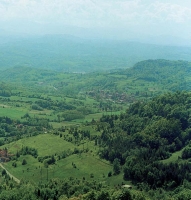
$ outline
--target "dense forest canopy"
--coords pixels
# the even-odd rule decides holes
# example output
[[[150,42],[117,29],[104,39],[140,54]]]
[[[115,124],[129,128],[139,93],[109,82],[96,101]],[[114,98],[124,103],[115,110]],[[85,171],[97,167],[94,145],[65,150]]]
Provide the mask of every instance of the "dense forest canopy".
[[[184,92],[178,92],[174,93],[169,93],[156,97],[148,102],[138,102],[131,105],[126,112],[118,116],[112,115],[111,116],[105,115],[100,119],[100,122],[105,122],[105,125],[98,124],[98,128],[102,131],[101,138],[102,150],[100,150],[100,156],[115,163],[116,158],[118,159],[120,164],[124,167],[124,178],[132,180],[136,184],[144,184],[151,188],[162,188],[167,190],[175,188],[183,184],[183,180],[190,182],[191,169],[190,166],[190,143],[191,135],[190,128],[191,94]],[[181,150],[183,148],[182,154],[175,160],[171,163],[169,158],[176,152]],[[169,159],[169,162],[162,162],[164,161]],[[143,185],[139,187],[145,187]]]

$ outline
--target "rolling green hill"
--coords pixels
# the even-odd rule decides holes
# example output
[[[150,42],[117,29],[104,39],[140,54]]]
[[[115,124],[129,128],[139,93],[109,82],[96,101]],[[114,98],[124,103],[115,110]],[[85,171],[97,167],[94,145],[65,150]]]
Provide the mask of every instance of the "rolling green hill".
[[[191,90],[191,63],[186,61],[153,60],[147,60],[136,63],[132,68],[121,70],[113,70],[105,72],[97,72],[82,74],[84,73],[59,73],[54,71],[19,66],[8,69],[1,72],[0,77],[1,81],[10,82],[25,85],[32,87],[39,86],[52,88],[52,92],[56,89],[63,92],[72,90],[76,94],[82,92],[103,90],[107,90],[111,92],[125,93],[130,94],[141,96],[150,96],[154,94],[158,94],[165,91],[187,90]]]

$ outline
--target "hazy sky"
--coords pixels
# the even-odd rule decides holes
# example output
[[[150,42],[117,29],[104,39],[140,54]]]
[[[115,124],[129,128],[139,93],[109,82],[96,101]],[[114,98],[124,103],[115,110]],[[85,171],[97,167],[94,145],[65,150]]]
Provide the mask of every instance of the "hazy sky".
[[[120,39],[121,38],[133,38],[159,36],[163,35],[168,36],[174,36],[186,39],[191,39],[191,0],[0,0],[0,31],[3,32],[34,33],[48,34],[52,33],[63,34],[83,34],[104,37],[106,36]]]

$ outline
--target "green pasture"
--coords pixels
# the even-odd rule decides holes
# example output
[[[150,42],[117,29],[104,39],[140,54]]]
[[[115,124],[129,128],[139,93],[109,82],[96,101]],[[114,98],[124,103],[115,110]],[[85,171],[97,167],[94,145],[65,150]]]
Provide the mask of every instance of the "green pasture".
[[[80,144],[75,144],[68,142],[58,135],[50,134],[46,133],[48,134],[41,134],[36,136],[28,137],[13,142],[5,145],[1,146],[1,150],[2,149],[6,147],[7,148],[9,153],[14,154],[18,151],[24,146],[26,146],[37,149],[38,151],[38,156],[43,156],[54,155],[64,152],[62,151],[66,151],[69,149],[72,151],[76,148],[80,150],[87,149],[88,149],[95,155],[96,155],[99,147],[97,146],[95,146],[95,142],[93,141],[89,141],[88,139],[84,139]]]
[[[1,148],[7,147],[9,152],[14,154],[24,146],[32,147],[38,149],[38,156],[56,155],[65,150],[77,148],[80,149],[89,149],[88,153],[73,154],[61,160],[57,160],[55,164],[45,168],[43,164],[33,157],[29,155],[21,156],[15,161],[11,161],[7,163],[4,163],[5,168],[12,174],[16,177],[20,179],[35,181],[36,182],[41,181],[45,181],[52,178],[61,178],[61,179],[73,177],[77,178],[94,179],[101,181],[107,180],[106,179],[109,171],[112,171],[112,165],[108,162],[104,160],[99,159],[97,153],[98,147],[94,146],[94,142],[92,141],[84,140],[85,144],[81,144],[80,146],[75,146],[74,144],[67,142],[58,136],[47,134],[44,134],[33,137],[30,137],[19,140],[3,146]],[[23,158],[27,161],[27,165],[22,165]],[[17,166],[15,167],[12,166],[13,162],[16,162]]]
[[[38,100],[38,98],[33,98],[25,97],[21,96],[23,97],[17,96],[11,96],[10,99],[12,101],[19,101],[25,103],[28,101],[30,101],[34,102]]]
[[[6,169],[13,175],[17,178],[21,180],[21,179],[26,180],[37,181],[39,176],[39,174],[37,174],[38,170],[42,168],[43,166],[43,164],[39,162],[37,162],[39,161],[30,155],[21,156],[23,155],[21,155],[16,162],[17,167],[12,166],[13,162],[15,162],[16,161],[11,161],[3,164]],[[27,163],[26,165],[22,165],[23,158],[24,159],[25,159]]]
[[[92,114],[86,115],[84,119],[79,119],[73,120],[71,121],[81,123],[86,122],[91,122],[93,118],[95,120],[101,119],[99,118],[104,114],[102,113],[94,113],[96,114]]]
[[[51,95],[47,96],[51,98],[51,100],[56,101],[56,100],[61,101],[65,100],[66,96],[65,98],[64,96],[60,94],[59,96],[56,95],[54,96],[50,94]]]
[[[82,153],[84,154],[76,155],[72,155],[64,159],[57,161],[55,165],[51,165],[47,168],[43,168],[45,167],[39,162],[35,159],[30,156],[22,156],[18,159],[16,168],[12,166],[12,162],[10,162],[3,165],[12,173],[12,174],[18,178],[27,180],[31,180],[36,182],[41,181],[46,181],[47,179],[56,178],[64,179],[74,177],[72,178],[76,178],[83,179],[81,178],[90,179],[95,179],[101,181],[105,180],[107,177],[108,172],[112,170],[112,166],[110,165],[105,161],[104,162],[98,158],[91,155],[86,154],[88,153]],[[26,165],[22,165],[22,161],[25,157],[27,163]]]
[[[75,154],[70,156],[57,162],[57,164],[55,167],[55,176],[62,178],[67,178],[71,177],[80,178],[86,177],[84,178],[89,179],[93,178],[97,180],[103,180],[107,176],[108,172],[112,170],[112,167],[108,162],[100,160],[98,157],[93,154],[86,153],[78,154],[79,155]],[[76,166],[74,168],[73,164],[74,165]]]
[[[89,122],[93,120],[91,119],[97,120],[101,118],[103,114],[104,113],[94,113],[96,114],[92,114],[86,115],[84,120]]]
[[[106,180],[105,180],[108,185],[113,186],[117,186],[119,183],[121,186],[122,182],[123,184],[132,185],[131,181],[125,181],[123,178],[123,173],[118,174],[120,175],[113,175],[110,177],[106,177]],[[112,170],[111,171],[112,173]]]
[[[26,146],[34,148],[38,150],[38,155],[41,156],[54,155],[55,153],[59,153],[69,149],[73,149],[76,147],[73,144],[66,141],[58,136],[50,134],[40,134],[40,135],[29,137],[24,138],[6,145],[2,146],[1,148],[7,147],[9,152],[13,153],[14,154],[24,146]]]
[[[10,107],[1,107],[0,105],[0,116],[6,116],[12,119],[20,119],[23,115],[27,113],[27,110],[22,108]]]
[[[106,112],[106,111],[101,112],[92,114],[86,115],[84,119],[77,119],[72,121],[75,122],[81,123],[85,122],[90,122],[93,120],[91,119],[98,120],[102,117],[103,113],[105,115],[116,115],[114,114],[118,115],[122,112],[126,111],[125,110],[125,109],[122,111],[114,111],[116,112],[110,111]]]
[[[12,119],[20,119],[27,113],[33,117],[46,118],[52,120],[53,120],[57,118],[57,116],[52,114],[54,112],[51,110],[42,110],[44,111],[32,110],[31,110],[29,105],[27,108],[27,104],[25,107],[25,104],[21,104],[20,107],[12,106],[4,104],[1,104],[0,107],[0,116],[6,116]]]
[[[60,122],[50,122],[50,123],[53,127],[54,128],[59,128],[63,126],[69,127],[76,126],[80,126],[80,123],[82,122],[68,121],[62,121]]]
[[[182,153],[182,152],[184,149],[184,148],[179,151],[177,151],[173,153],[172,154],[168,159],[162,160],[162,162],[167,164],[172,162],[176,162],[180,157],[181,159]]]

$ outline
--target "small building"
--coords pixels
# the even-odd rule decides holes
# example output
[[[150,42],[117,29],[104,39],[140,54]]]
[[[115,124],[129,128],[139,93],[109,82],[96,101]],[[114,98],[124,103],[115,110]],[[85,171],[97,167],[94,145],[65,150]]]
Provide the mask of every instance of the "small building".
[[[132,186],[130,185],[122,185],[122,188],[131,189],[132,189]]]

